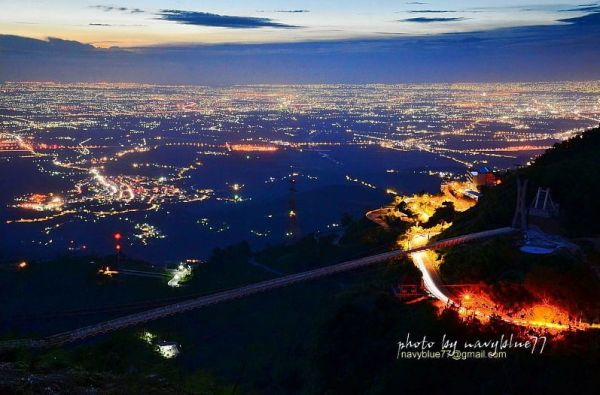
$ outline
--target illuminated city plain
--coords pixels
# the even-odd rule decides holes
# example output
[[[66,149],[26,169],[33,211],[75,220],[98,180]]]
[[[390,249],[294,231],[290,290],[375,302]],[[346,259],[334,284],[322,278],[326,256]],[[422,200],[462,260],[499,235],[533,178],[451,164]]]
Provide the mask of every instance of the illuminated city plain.
[[[461,179],[468,169],[486,166],[496,171],[524,164],[548,147],[600,122],[600,82],[487,84],[246,86],[220,87],[113,84],[3,83],[0,88],[0,171],[3,175],[2,214],[3,249],[16,258],[20,252],[41,256],[68,250],[106,252],[112,248],[110,236],[115,230],[124,233],[124,253],[159,262],[204,258],[212,248],[243,240],[259,245],[284,240],[289,233],[289,199],[296,201],[301,232],[335,232],[342,214],[364,215],[366,210],[388,202],[390,189],[401,193],[438,192],[441,179]]]

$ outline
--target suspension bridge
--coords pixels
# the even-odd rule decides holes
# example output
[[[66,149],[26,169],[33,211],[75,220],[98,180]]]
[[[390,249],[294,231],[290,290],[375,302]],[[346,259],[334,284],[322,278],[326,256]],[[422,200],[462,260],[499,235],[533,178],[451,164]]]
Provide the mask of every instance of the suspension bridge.
[[[478,240],[510,234],[519,230],[510,226],[436,241],[425,245],[405,250],[398,249],[387,252],[360,258],[312,270],[280,277],[204,296],[189,299],[118,318],[50,336],[42,339],[29,339],[11,340],[0,342],[0,349],[29,348],[39,348],[54,347],[100,335],[193,310],[246,297],[252,295],[283,287],[365,267],[378,263],[398,258],[421,251],[443,249]]]

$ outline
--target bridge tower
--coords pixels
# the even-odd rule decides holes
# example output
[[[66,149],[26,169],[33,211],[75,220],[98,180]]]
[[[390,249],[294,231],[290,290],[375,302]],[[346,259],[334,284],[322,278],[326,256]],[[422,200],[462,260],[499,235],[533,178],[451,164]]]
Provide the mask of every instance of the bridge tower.
[[[297,240],[300,235],[300,231],[297,216],[298,216],[296,200],[296,192],[297,194],[295,174],[293,172],[290,178],[290,186],[289,190],[290,194],[289,199],[288,222],[288,228],[286,232],[286,237],[291,240]]]
[[[526,231],[527,227],[527,214],[526,205],[525,201],[528,181],[527,179],[523,180],[519,178],[517,180],[517,194],[515,211],[512,222],[512,227],[521,229],[522,231]]]

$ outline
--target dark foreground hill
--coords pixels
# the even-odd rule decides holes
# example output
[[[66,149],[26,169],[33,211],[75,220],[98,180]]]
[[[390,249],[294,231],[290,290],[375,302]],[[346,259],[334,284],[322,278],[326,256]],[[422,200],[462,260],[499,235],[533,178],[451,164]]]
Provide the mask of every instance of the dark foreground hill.
[[[514,212],[516,192],[516,178],[528,179],[527,202],[528,206],[533,200],[538,187],[550,188],[552,197],[560,206],[559,223],[568,236],[587,236],[600,234],[600,206],[598,202],[600,198],[600,127],[587,131],[573,138],[555,145],[534,161],[530,166],[524,167],[506,174],[501,185],[485,191],[478,205],[457,218],[454,222],[452,228],[447,231],[446,235],[457,235],[479,230],[509,225]]]
[[[539,157],[529,166],[505,174],[501,185],[485,191],[479,204],[470,210],[458,216],[453,225],[442,237],[477,230],[509,225],[514,212],[517,178],[529,181],[527,203],[533,200],[538,187],[550,188],[553,200],[560,204],[559,217],[552,219],[529,217],[530,225],[539,227],[572,243],[572,249],[559,251],[548,255],[535,255],[523,253],[518,248],[520,241],[509,238],[491,240],[473,245],[457,247],[444,252],[444,263],[441,267],[442,276],[448,283],[465,282],[484,282],[496,301],[508,306],[544,301],[560,305],[574,315],[581,316],[590,321],[598,320],[600,316],[600,279],[597,274],[600,270],[600,255],[597,248],[600,231],[600,207],[598,201],[600,187],[600,128],[595,128],[552,147]]]
[[[476,359],[456,360],[445,358],[416,360],[396,359],[396,344],[409,336],[416,341],[424,339],[438,340],[444,336],[456,339],[495,339],[517,333],[520,329],[500,323],[482,324],[475,319],[470,322],[461,322],[449,309],[436,318],[435,309],[429,304],[403,305],[383,289],[375,287],[339,300],[321,328],[313,355],[312,372],[314,393],[342,394],[347,393],[389,394],[396,393],[441,394],[478,394],[569,393],[575,385],[579,393],[591,394],[597,392],[596,370],[600,367],[600,331],[570,332],[549,340],[547,348],[541,356],[511,351],[504,359]],[[504,174],[501,185],[485,191],[478,205],[459,216],[441,238],[510,225],[514,210],[517,178],[529,179],[528,204],[532,199],[538,187],[551,187],[553,197],[560,205],[560,214],[551,228],[580,247],[576,250],[546,255],[531,255],[519,251],[519,237],[506,237],[458,247],[442,252],[441,274],[445,281],[451,283],[480,283],[496,303],[507,305],[522,303],[551,303],[561,306],[577,317],[594,322],[600,321],[600,281],[594,269],[600,268],[600,255],[593,243],[600,230],[600,217],[598,201],[600,194],[600,128],[596,128],[555,146],[535,160],[534,164]],[[405,282],[412,265],[401,266],[405,272],[393,272],[384,276],[388,283]]]

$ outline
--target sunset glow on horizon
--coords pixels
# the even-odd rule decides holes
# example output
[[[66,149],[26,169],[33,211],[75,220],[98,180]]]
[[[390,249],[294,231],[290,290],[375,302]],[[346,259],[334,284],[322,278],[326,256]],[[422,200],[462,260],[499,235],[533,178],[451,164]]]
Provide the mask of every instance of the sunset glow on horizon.
[[[433,1],[427,3],[382,1],[369,5],[358,1],[345,2],[343,6],[334,2],[296,1],[279,2],[275,1],[232,1],[227,3],[182,1],[176,5],[163,1],[123,1],[116,4],[111,3],[60,1],[26,1],[17,2],[2,1],[3,12],[0,16],[0,33],[40,39],[51,37],[91,44],[97,47],[132,47],[177,44],[263,43],[368,38],[390,38],[402,36],[423,35],[477,31],[511,27],[560,24],[559,19],[585,15],[587,10],[573,0],[552,4],[539,0],[525,2],[513,1],[500,7],[490,1],[480,2],[465,0],[455,2]]]

